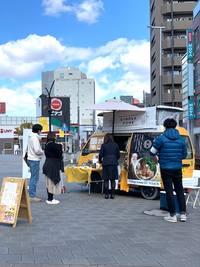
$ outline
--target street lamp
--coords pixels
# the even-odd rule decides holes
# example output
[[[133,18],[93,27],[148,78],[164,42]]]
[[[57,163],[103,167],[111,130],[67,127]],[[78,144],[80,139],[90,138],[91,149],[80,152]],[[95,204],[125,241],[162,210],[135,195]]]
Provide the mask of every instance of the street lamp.
[[[54,80],[49,90],[45,87],[46,92],[47,90],[48,97],[48,106],[45,105],[43,109],[46,110],[48,110],[49,118],[49,132],[51,132],[51,116],[52,112],[51,103],[51,93],[53,86],[55,82],[55,80]],[[47,95],[43,94],[42,93],[39,97],[43,100],[47,97]]]
[[[162,29],[166,28],[163,26],[154,26],[150,25],[146,27],[149,27],[147,28],[155,29],[159,29],[160,31],[160,56],[159,71],[159,105],[162,105],[162,73],[161,69],[162,67],[161,63],[162,53]]]

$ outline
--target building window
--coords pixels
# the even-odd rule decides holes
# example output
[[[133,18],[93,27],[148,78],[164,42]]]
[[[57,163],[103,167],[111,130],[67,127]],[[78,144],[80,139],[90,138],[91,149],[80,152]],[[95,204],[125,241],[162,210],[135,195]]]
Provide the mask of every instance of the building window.
[[[73,75],[73,73],[69,73],[69,75]]]
[[[195,51],[194,51],[196,55],[197,51],[198,53],[200,49],[199,42],[199,27],[195,30],[194,35],[194,39],[195,47]]]
[[[81,83],[84,84],[84,82]]]
[[[196,86],[200,85],[200,61],[197,61],[195,65],[195,86]]]
[[[10,142],[6,142],[5,144],[4,142],[3,149],[6,150],[12,150],[12,143]]]
[[[64,73],[60,73],[60,77],[61,79],[64,78]]]
[[[200,118],[200,94],[198,94],[196,100],[196,118]]]
[[[179,75],[180,73],[180,71],[174,71],[173,74],[175,75]],[[167,74],[168,75],[172,75],[172,71],[168,71]]]

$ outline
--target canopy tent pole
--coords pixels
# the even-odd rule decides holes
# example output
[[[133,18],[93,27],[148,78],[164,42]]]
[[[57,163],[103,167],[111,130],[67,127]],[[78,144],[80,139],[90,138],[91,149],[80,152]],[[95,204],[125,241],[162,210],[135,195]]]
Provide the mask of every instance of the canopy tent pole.
[[[112,134],[114,134],[114,129],[115,115],[115,110],[113,110],[113,117],[112,130]]]

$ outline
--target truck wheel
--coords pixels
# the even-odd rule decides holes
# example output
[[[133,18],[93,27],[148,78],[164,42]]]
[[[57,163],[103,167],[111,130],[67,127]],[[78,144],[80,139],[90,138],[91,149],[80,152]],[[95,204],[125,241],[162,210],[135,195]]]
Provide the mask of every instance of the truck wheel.
[[[146,199],[150,200],[154,200],[159,198],[160,194],[160,192],[159,188],[155,187],[144,186],[140,188],[142,196]]]
[[[92,191],[90,192],[100,193],[102,188],[102,182],[94,182],[96,181],[100,181],[102,180],[100,175],[98,175],[100,174],[96,172],[92,172],[91,176],[91,180],[92,182],[90,186],[91,186],[90,190]]]

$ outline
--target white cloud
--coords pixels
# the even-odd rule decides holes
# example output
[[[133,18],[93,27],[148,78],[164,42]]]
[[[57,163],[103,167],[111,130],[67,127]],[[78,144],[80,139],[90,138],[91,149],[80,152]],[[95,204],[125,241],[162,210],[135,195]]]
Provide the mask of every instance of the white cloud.
[[[137,43],[132,45],[131,46],[131,42],[129,43],[128,52],[123,54],[121,54],[121,62],[123,66],[124,69],[127,70],[132,71],[133,74],[138,77],[140,76],[141,78],[141,71],[144,79],[144,75],[147,76],[149,76],[150,56],[150,54],[149,43],[145,41],[141,41]]]
[[[9,42],[5,44],[0,46],[0,56],[1,60],[0,67],[0,78],[20,78],[25,79],[30,77],[34,77],[40,70],[44,68],[44,64],[54,61],[58,61],[64,59],[62,54],[65,49],[54,37],[48,35],[43,37],[35,35],[29,35],[27,38],[20,40]]]
[[[43,6],[45,7],[45,13],[43,14],[56,17],[59,17],[61,13],[65,12],[69,12],[72,11],[73,8],[70,6],[63,5],[65,4],[63,3],[67,1],[65,0],[43,0],[42,5]]]
[[[82,4],[78,5],[75,6],[75,10],[76,16],[79,21],[83,21],[88,23],[89,24],[93,24],[99,21],[98,20],[98,19],[101,13],[104,9],[103,8],[103,2],[100,0],[99,1],[93,0],[85,0]]]
[[[102,101],[106,98],[116,97],[127,94],[132,95],[136,98],[142,99],[143,90],[149,92],[150,86],[150,58],[149,60],[150,46],[148,41],[143,41],[129,40],[125,38],[121,38],[109,42],[103,46],[94,48],[71,47],[67,47],[63,45],[55,38],[51,36],[45,36],[29,35],[26,39],[9,42],[0,46],[0,70],[1,86],[0,91],[1,101],[12,102],[9,106],[10,110],[15,107],[17,111],[22,110],[25,112],[35,111],[34,101],[41,94],[41,82],[25,82],[38,75],[40,75],[41,71],[45,71],[50,68],[55,69],[66,64],[65,59],[74,67],[78,65],[80,70],[87,74],[87,78],[94,78],[96,83],[96,102]],[[3,80],[9,78],[10,89]],[[19,87],[19,78],[24,83]],[[19,105],[22,105],[19,110]],[[26,106],[26,109],[22,108]]]
[[[115,64],[114,61],[115,61],[113,57],[112,59],[112,56],[108,56],[104,57],[100,57],[93,59],[95,60],[90,60],[87,67],[89,75],[94,75],[98,73],[100,73],[106,69],[114,69],[119,67],[119,64]]]
[[[105,76],[101,76],[99,79],[100,82],[106,84],[110,83],[109,82],[108,79],[108,75],[103,75]]]
[[[74,4],[73,6],[65,5],[63,4],[67,1],[65,0],[43,0],[42,5],[43,7],[44,5],[45,10],[44,14],[50,16],[59,17],[62,13],[69,12],[74,13],[77,18],[78,21],[82,21],[91,24],[98,22],[98,18],[100,17],[101,13],[104,9],[103,6],[103,2],[100,0],[86,0],[79,4]]]
[[[96,80],[95,82],[95,93],[96,101],[95,99],[96,103],[97,103],[102,101],[106,99],[105,98],[107,99],[108,94],[109,96],[110,91],[108,90],[106,90],[100,86],[98,82]]]
[[[6,113],[10,115],[11,116],[35,116],[36,112],[36,108],[35,104],[36,100],[41,93],[41,81],[36,81],[38,82],[28,82],[24,84],[20,87],[17,87],[15,90],[4,87],[0,88],[1,101],[6,103]]]

